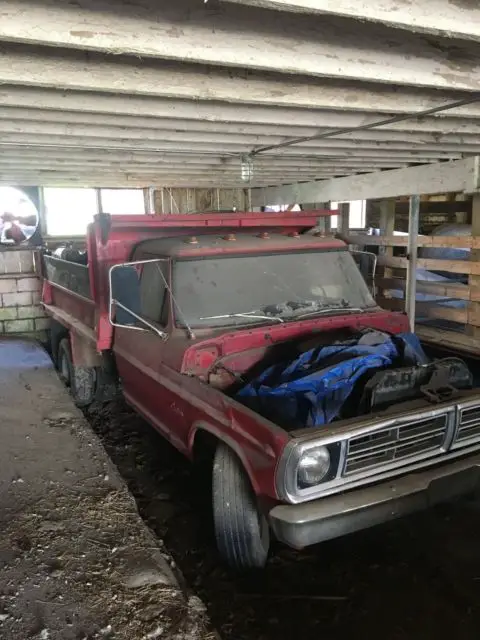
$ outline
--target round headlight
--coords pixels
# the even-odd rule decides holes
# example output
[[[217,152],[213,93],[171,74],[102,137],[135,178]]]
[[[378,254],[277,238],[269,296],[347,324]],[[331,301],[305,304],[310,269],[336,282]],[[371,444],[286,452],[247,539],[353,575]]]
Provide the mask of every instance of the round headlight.
[[[299,488],[306,488],[319,484],[329,471],[330,467],[330,454],[327,447],[323,446],[306,451],[299,460],[297,474]]]

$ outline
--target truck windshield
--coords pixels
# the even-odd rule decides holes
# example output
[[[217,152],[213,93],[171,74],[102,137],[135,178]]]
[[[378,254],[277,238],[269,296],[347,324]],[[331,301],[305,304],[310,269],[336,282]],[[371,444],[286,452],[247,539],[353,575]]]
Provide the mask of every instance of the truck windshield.
[[[232,326],[250,324],[282,322],[328,313],[345,313],[362,310],[376,306],[367,286],[350,253],[344,249],[338,251],[308,252],[220,257],[176,261],[173,270],[173,292],[177,303],[175,313],[177,325],[194,327],[211,326]]]

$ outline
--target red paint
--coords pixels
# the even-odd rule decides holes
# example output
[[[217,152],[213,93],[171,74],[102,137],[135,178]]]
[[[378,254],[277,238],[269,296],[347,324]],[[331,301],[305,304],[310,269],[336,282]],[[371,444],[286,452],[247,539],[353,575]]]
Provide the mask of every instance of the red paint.
[[[140,413],[181,451],[191,458],[197,431],[203,428],[230,445],[242,460],[257,494],[269,500],[276,498],[274,480],[277,461],[290,437],[288,433],[228,397],[207,381],[225,386],[229,375],[218,364],[225,364],[232,372],[242,372],[260,360],[271,346],[285,341],[343,328],[373,327],[395,333],[409,329],[406,316],[379,310],[369,313],[340,315],[245,329],[201,329],[194,340],[188,338],[185,330],[174,327],[171,300],[166,342],[162,341],[156,334],[124,328],[113,328],[108,319],[109,299],[108,273],[112,265],[130,261],[135,248],[142,240],[173,238],[162,243],[161,255],[169,259],[179,256],[203,256],[221,253],[254,255],[268,250],[285,252],[306,249],[324,250],[344,247],[343,243],[333,238],[321,238],[301,234],[315,225],[317,217],[336,213],[316,211],[296,213],[265,213],[172,215],[164,216],[121,216],[97,218],[87,232],[92,302],[45,281],[42,300],[49,305],[47,311],[70,330],[88,338],[98,352],[113,350],[126,398]],[[216,233],[224,239],[223,246],[205,245],[201,235]],[[198,242],[192,244],[182,239],[185,235],[197,237]],[[270,239],[269,235],[280,232],[285,238]]]

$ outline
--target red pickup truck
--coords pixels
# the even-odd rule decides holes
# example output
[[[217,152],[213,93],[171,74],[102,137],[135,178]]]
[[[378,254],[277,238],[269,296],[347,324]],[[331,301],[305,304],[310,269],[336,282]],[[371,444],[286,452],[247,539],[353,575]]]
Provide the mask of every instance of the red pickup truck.
[[[127,402],[190,460],[210,463],[215,534],[220,554],[231,566],[241,569],[264,566],[272,536],[297,549],[379,523],[476,488],[480,474],[480,398],[467,365],[456,357],[430,360],[413,334],[409,333],[406,315],[379,309],[351,253],[342,241],[315,231],[318,218],[330,212],[279,213],[260,213],[151,216],[98,216],[88,230],[85,253],[65,250],[60,256],[42,256],[43,304],[51,319],[52,356],[79,406],[87,405],[113,387],[120,388]]]

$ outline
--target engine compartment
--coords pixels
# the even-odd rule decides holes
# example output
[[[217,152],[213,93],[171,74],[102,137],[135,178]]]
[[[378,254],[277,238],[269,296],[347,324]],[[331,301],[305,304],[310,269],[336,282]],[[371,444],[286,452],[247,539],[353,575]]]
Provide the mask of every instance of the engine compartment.
[[[436,404],[452,398],[462,390],[473,388],[473,377],[465,362],[455,357],[430,360],[424,352],[417,337],[411,333],[393,335],[372,329],[367,329],[357,332],[346,330],[319,335],[292,343],[277,346],[266,353],[264,358],[248,371],[239,376],[228,392],[241,403],[287,430],[292,430],[323,426],[336,421],[384,411],[394,404],[421,399],[426,404]]]

